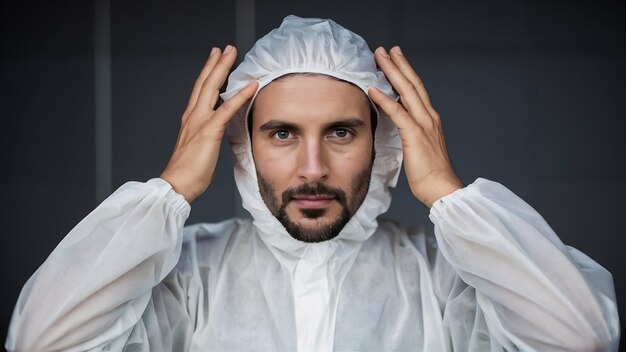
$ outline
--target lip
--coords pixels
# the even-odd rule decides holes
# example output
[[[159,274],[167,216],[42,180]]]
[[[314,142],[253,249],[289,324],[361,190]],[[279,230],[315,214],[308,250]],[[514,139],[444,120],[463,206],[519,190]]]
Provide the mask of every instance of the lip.
[[[335,198],[331,196],[300,196],[292,198],[293,200],[299,208],[317,209],[324,208],[328,207]]]

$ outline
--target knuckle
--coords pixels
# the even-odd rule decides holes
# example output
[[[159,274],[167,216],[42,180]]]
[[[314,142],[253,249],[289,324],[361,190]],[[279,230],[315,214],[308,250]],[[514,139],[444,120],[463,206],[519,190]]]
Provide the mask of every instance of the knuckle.
[[[201,89],[204,87],[208,80],[208,77],[198,77],[195,82],[194,84],[194,88],[197,89]]]
[[[415,133],[419,139],[420,140],[424,140],[424,136],[426,135],[426,132],[422,125],[415,123],[413,124],[412,125],[412,129],[413,133]]]
[[[429,119],[424,122],[423,123],[425,130],[432,132],[435,130],[436,126],[435,122],[432,120]]]
[[[413,84],[418,87],[423,88],[424,86],[423,80],[415,73],[414,72],[411,76]]]
[[[211,87],[212,82],[211,75],[210,75],[206,77],[202,83],[202,87],[203,89],[207,89]]]
[[[230,100],[223,101],[220,106],[220,110],[221,109],[228,111],[232,111],[234,108],[233,102],[229,99]]]
[[[402,105],[397,103],[395,104],[394,104],[391,110],[392,114],[401,114],[406,113],[406,111]]]
[[[410,99],[409,96],[416,94],[417,94],[417,90],[415,86],[413,84],[409,83],[407,84],[402,86],[401,90],[399,91],[400,95],[407,98],[406,100]]]
[[[187,130],[189,128],[188,126],[194,122],[197,118],[193,112],[191,113],[183,116],[183,118],[181,122],[181,131]]]

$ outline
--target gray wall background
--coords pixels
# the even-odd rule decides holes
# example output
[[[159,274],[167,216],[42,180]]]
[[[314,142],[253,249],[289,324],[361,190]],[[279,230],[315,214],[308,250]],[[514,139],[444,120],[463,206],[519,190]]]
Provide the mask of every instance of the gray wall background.
[[[251,46],[253,39],[270,31],[288,14],[330,18],[362,35],[372,48],[399,44],[425,82],[434,105],[442,117],[447,145],[456,170],[466,185],[480,176],[503,183],[537,209],[565,242],[587,253],[613,273],[620,307],[626,293],[626,273],[623,265],[626,186],[624,159],[626,56],[626,5],[617,1],[412,1],[408,0],[370,1],[186,1],[95,1],[1,3],[0,99],[2,119],[1,160],[2,301],[0,311],[0,329],[4,338],[12,310],[22,285],[70,229],[98,204],[102,197],[129,180],[143,181],[159,176],[175,143],[179,122],[194,81],[211,47],[235,43],[242,54]],[[203,197],[194,202],[188,223],[217,221],[242,214],[232,176],[230,150],[224,144],[215,182]],[[412,198],[403,175],[394,194],[394,201],[387,216],[412,225],[428,224],[428,210]]]

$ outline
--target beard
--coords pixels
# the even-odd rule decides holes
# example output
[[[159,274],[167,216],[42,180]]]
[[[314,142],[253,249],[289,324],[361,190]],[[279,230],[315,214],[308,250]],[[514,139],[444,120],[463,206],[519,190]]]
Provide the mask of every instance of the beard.
[[[270,211],[285,228],[292,238],[303,242],[314,243],[326,241],[336,237],[356,212],[364,200],[369,188],[372,168],[372,163],[365,169],[353,178],[350,191],[351,196],[349,201],[343,189],[328,186],[322,183],[305,184],[285,190],[279,198],[276,194],[275,188],[269,179],[257,173],[260,192],[262,198]],[[321,217],[325,215],[328,210],[324,208],[317,208],[311,209],[299,208],[298,210],[303,217],[310,220],[320,220],[320,225],[313,228],[308,228],[292,220],[287,213],[287,207],[296,195],[301,196],[332,196],[334,201],[339,203],[341,210],[334,220],[327,224],[321,224]]]

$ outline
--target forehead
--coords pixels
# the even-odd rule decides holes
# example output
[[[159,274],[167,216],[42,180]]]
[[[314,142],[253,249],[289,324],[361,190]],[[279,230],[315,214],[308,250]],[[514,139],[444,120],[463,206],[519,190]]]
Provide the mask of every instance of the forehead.
[[[369,121],[370,115],[370,103],[365,93],[358,87],[350,83],[323,75],[296,74],[278,79],[270,83],[259,92],[251,108],[252,126],[256,127],[268,120],[277,119],[308,125],[318,122],[323,123],[332,122],[333,119],[355,118]]]

